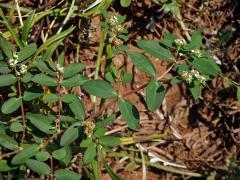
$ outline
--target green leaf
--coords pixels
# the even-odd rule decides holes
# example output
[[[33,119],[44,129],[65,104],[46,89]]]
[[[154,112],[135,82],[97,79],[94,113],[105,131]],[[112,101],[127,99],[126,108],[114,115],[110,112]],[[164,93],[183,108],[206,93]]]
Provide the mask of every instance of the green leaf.
[[[189,51],[191,50],[200,49],[200,48],[202,45],[202,41],[201,32],[199,31],[195,31],[192,33],[191,41],[187,46],[186,44],[185,49]]]
[[[125,73],[125,72],[121,75],[121,79],[123,83],[127,83],[131,81],[132,81],[133,77],[133,75],[129,73]]]
[[[34,61],[33,63],[42,73],[46,73],[52,76],[56,76],[57,75],[57,71],[56,73],[54,69],[52,69],[52,68],[47,62],[38,60],[39,61]]]
[[[68,128],[64,133],[61,138],[60,141],[61,146],[66,146],[72,143],[73,142],[79,137],[80,133],[80,128],[79,126],[81,125],[77,124],[74,124]]]
[[[57,180],[80,180],[81,176],[77,173],[73,171],[65,169],[59,169],[55,171],[54,174],[56,176]]]
[[[62,159],[60,160],[66,165],[67,165],[71,162],[72,158],[72,151],[71,146],[66,146],[64,147],[66,152],[66,156]]]
[[[144,50],[148,53],[161,60],[170,61],[174,60],[173,59],[173,56],[169,50],[161,46],[158,41],[150,40],[143,39],[145,40],[141,40],[137,42],[137,44],[140,48]]]
[[[80,86],[89,80],[88,79],[88,78],[84,76],[78,74],[78,75],[72,77],[64,80],[62,81],[62,85],[67,88],[69,88],[73,87]]]
[[[56,78],[50,77],[44,74],[39,74],[35,75],[32,79],[32,81],[41,85],[50,86],[57,86],[57,83]]]
[[[130,128],[135,129],[139,128],[139,113],[135,106],[133,105],[129,102],[123,99],[119,99],[118,102],[119,109],[123,118],[127,123]]]
[[[240,101],[240,86],[235,87],[237,88],[237,100]]]
[[[121,178],[116,174],[115,174],[111,168],[106,162],[103,156],[102,150],[98,147],[98,155],[101,162],[102,162],[104,167],[108,173],[112,180],[121,180]]]
[[[91,164],[93,175],[94,173],[95,180],[99,180],[99,165],[97,160],[93,160]]]
[[[61,39],[59,40],[48,46],[48,47],[41,58],[42,61],[51,62],[51,58],[59,45],[62,43],[63,39]]]
[[[28,89],[24,91],[23,100],[26,101],[31,101],[42,96],[44,94],[42,89],[38,87],[33,87],[30,89]]]
[[[40,175],[46,175],[50,174],[51,170],[51,169],[46,163],[32,159],[28,159],[26,162],[26,165],[33,171],[39,174]]]
[[[151,81],[147,86],[146,89],[146,101],[148,109],[153,112],[158,109],[164,98],[165,94],[165,90],[163,86],[159,84],[156,80]]]
[[[95,143],[93,143],[91,138],[85,138],[87,139],[83,139],[80,144],[80,147],[85,148],[86,148],[93,145]]]
[[[211,59],[199,58],[193,58],[188,61],[191,66],[192,66],[200,72],[200,73],[214,76],[214,77],[220,74],[221,70],[217,64],[212,60]]]
[[[35,10],[31,12],[28,17],[24,22],[24,24],[22,32],[22,36],[21,38],[24,43],[28,42],[27,41],[30,30],[33,20],[35,14]]]
[[[106,128],[104,127],[100,127],[99,129],[98,127],[94,133],[94,136],[98,138],[104,136],[105,132],[106,132]]]
[[[51,119],[46,116],[42,114],[37,114],[29,113],[29,111],[26,115],[26,118],[29,119],[32,124],[41,131],[47,134],[53,134],[55,131],[53,126],[51,124],[54,122]]]
[[[0,135],[0,144],[4,147],[11,150],[17,150],[19,149],[17,141],[15,140],[11,137],[7,135],[1,134]]]
[[[57,41],[64,38],[71,33],[74,29],[74,27],[71,27],[66,30],[53,36],[48,39],[47,40],[46,42],[39,47],[33,58],[34,61],[40,53],[41,53],[48,48],[48,46]]]
[[[122,7],[129,7],[131,3],[131,0],[120,0],[120,3]]]
[[[150,76],[152,77],[156,76],[156,70],[154,66],[150,60],[145,56],[142,54],[135,52],[128,51],[128,53],[132,60],[132,62],[136,67],[137,69],[146,73]]]
[[[12,123],[11,122],[10,129],[13,133],[14,132],[19,133],[17,132],[22,132],[23,131],[23,127],[22,123],[18,122],[20,121],[16,121]]]
[[[116,119],[116,115],[114,114],[111,115],[105,119],[99,121],[95,123],[95,127],[98,129],[99,128],[105,127],[105,128],[109,125],[113,124],[114,120]]]
[[[50,155],[47,151],[40,151],[42,152],[38,152],[35,157],[37,157],[35,158],[39,161],[47,161],[49,159]]]
[[[6,160],[0,160],[0,172],[9,172],[11,169],[11,167],[9,167]]]
[[[3,37],[0,35],[0,46],[4,53],[9,59],[13,59],[13,53],[11,44]]]
[[[120,138],[119,137],[109,136],[104,136],[99,138],[99,143],[104,146],[108,146],[112,147],[120,145],[121,141],[120,143]]]
[[[32,43],[25,46],[25,47],[21,49],[21,50],[18,54],[18,61],[21,62],[28,59],[29,58],[37,51],[37,47],[36,43]]]
[[[167,47],[172,48],[174,49],[175,47],[173,45],[174,40],[177,39],[177,36],[173,34],[166,33],[165,35],[164,33],[164,38],[159,42]]]
[[[20,40],[14,29],[13,25],[12,24],[6,17],[3,12],[1,8],[0,9],[0,17],[4,20],[1,22],[3,22],[10,33],[15,41],[17,45],[20,49],[24,46],[23,45],[22,41],[20,41]]]
[[[48,94],[43,96],[43,101],[47,102],[48,103],[55,103],[59,101],[59,97],[58,94]]]
[[[25,163],[25,161],[32,157],[36,155],[38,151],[38,145],[36,144],[32,144],[34,145],[31,145],[24,149],[22,151],[15,155],[11,161],[11,164],[16,165]]]
[[[2,113],[7,114],[9,114],[15,111],[21,106],[21,102],[22,102],[21,98],[20,98],[13,97],[9,99],[5,102],[4,103],[1,108]]]
[[[31,80],[33,76],[30,72],[25,73],[23,76],[22,76],[20,80],[24,83],[29,83]]]
[[[64,61],[65,53],[63,50],[59,56],[58,57],[57,62],[62,68],[64,65]]]
[[[70,64],[65,67],[64,68],[63,76],[64,78],[68,78],[73,76],[82,71],[85,67],[85,65],[80,63],[74,63]]]
[[[92,95],[106,99],[109,99],[117,97],[118,94],[117,93],[109,83],[103,80],[90,80],[83,84],[82,88],[88,93]]]
[[[0,87],[2,87],[12,85],[17,81],[17,78],[12,74],[8,74],[4,75],[0,75]]]
[[[83,158],[83,162],[84,164],[88,164],[92,162],[95,158],[97,154],[96,148],[96,144],[92,144],[94,145],[89,146],[85,152]]]
[[[190,91],[194,98],[194,99],[198,99],[201,95],[200,87],[200,83],[196,81],[195,81],[193,82],[189,85],[189,87]]]
[[[60,160],[64,159],[65,158],[67,154],[66,149],[67,148],[63,147],[57,150],[53,151],[52,155],[55,159]]]
[[[72,102],[68,104],[69,106],[69,107],[76,117],[76,118],[80,120],[84,120],[85,118],[85,110],[84,105],[80,97],[73,96],[75,97],[72,98],[74,98]]]
[[[11,72],[12,71],[9,67],[9,65],[5,62],[0,62],[0,74],[6,74]]]
[[[73,94],[65,94],[63,95],[61,100],[65,103],[72,103],[76,98],[77,97]]]

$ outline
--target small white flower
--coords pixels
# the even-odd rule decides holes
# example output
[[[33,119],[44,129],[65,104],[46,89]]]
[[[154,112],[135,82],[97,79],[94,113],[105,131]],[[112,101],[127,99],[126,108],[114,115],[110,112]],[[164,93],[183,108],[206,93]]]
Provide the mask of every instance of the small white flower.
[[[191,72],[192,76],[193,76],[202,83],[204,83],[206,80],[206,78],[200,74],[197,70],[191,70]]]
[[[27,71],[27,66],[23,64],[23,65],[20,66],[20,74],[22,74],[22,75],[26,73]]]
[[[115,29],[116,29],[117,32],[121,32],[125,29],[121,26],[123,25],[117,25]]]
[[[191,53],[194,53],[192,54],[199,58],[203,57],[202,56],[202,54],[200,50],[196,49],[197,50],[191,50]]]
[[[117,24],[118,22],[117,16],[111,16],[111,18],[109,20],[110,25],[113,26]]]
[[[182,77],[189,83],[191,83],[193,79],[193,75],[190,73],[186,71],[183,71],[182,73]]]
[[[59,72],[62,73],[64,72],[64,67],[59,64],[57,64],[56,67]]]
[[[9,63],[8,61],[10,67],[15,67],[18,62],[17,59],[9,59]]]
[[[175,39],[174,42],[176,45],[181,46],[185,45],[186,44],[186,40],[182,38],[178,38],[180,39]]]

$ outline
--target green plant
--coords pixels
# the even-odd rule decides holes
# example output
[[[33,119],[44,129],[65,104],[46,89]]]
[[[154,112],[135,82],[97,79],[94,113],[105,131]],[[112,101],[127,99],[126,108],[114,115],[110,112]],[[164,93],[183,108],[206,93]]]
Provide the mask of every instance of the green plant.
[[[86,65],[75,62],[65,65],[65,52],[61,52],[56,59],[52,60],[55,51],[62,41],[73,31],[74,26],[62,31],[62,27],[66,24],[67,18],[56,35],[49,37],[40,47],[35,43],[28,43],[28,36],[35,17],[33,11],[17,33],[0,8],[0,15],[3,21],[15,42],[11,44],[1,33],[0,40],[1,53],[0,64],[0,91],[4,96],[4,101],[1,105],[0,138],[1,152],[0,159],[0,172],[11,177],[25,177],[20,173],[28,168],[33,172],[53,178],[54,175],[57,179],[81,179],[80,170],[72,168],[71,164],[80,164],[83,168],[85,174],[91,179],[99,179],[98,175],[99,163],[101,162],[106,170],[113,179],[121,179],[111,169],[106,162],[104,156],[105,152],[111,151],[111,147],[121,145],[132,144],[151,139],[163,137],[162,133],[146,137],[122,137],[106,135],[107,126],[112,124],[120,113],[130,129],[134,130],[140,127],[140,120],[139,113],[135,105],[126,98],[139,90],[146,88],[146,103],[149,110],[153,112],[157,110],[163,101],[165,94],[164,83],[169,83],[173,85],[177,83],[186,83],[195,100],[201,96],[200,84],[207,86],[207,82],[221,73],[220,69],[212,59],[209,53],[201,49],[202,42],[200,30],[192,33],[191,39],[188,43],[183,39],[167,33],[160,42],[146,39],[138,41],[137,44],[140,49],[159,60],[167,61],[170,65],[167,71],[160,76],[157,76],[157,71],[153,62],[144,54],[130,50],[124,43],[128,38],[128,31],[124,26],[125,16],[109,15],[101,7],[105,6],[101,2],[100,5],[82,15],[86,16],[92,13],[103,12],[105,21],[101,22],[102,31],[94,79],[90,79],[83,74]],[[150,80],[139,87],[128,92],[121,91],[123,85],[132,82],[133,75],[128,73],[124,64],[118,66],[112,59],[120,53],[130,56],[132,64],[140,71],[147,74]],[[79,86],[86,96],[92,96],[92,109],[87,113],[82,97],[77,92]],[[101,60],[106,47],[106,72],[103,78],[99,78],[99,72]],[[115,104],[119,107],[110,115],[104,111]],[[166,81],[164,76],[172,70],[177,75]],[[132,1],[121,1],[123,6],[128,6]],[[69,16],[74,14],[70,5]],[[53,165],[58,164],[57,168]],[[98,99],[100,103],[96,104]]]

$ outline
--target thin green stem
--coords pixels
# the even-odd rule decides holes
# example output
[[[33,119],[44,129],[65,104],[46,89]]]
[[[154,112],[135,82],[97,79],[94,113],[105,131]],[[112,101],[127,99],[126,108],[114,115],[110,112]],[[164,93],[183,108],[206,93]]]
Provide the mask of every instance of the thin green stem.
[[[99,73],[101,62],[103,52],[105,39],[106,37],[106,32],[103,30],[102,30],[100,38],[100,42],[98,52],[96,63],[96,66],[94,78],[95,80],[98,79]],[[96,102],[96,96],[94,96],[93,99],[93,110],[95,110]]]
[[[72,2],[67,15],[66,16],[63,22],[62,23],[61,27],[58,29],[57,34],[61,32],[64,26],[70,18],[74,11],[74,8],[75,0],[72,0]]]

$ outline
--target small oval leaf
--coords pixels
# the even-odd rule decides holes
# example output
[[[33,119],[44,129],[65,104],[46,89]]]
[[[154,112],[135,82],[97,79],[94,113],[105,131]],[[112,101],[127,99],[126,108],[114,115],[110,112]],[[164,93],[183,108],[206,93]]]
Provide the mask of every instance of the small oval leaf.
[[[120,145],[121,141],[120,143],[120,138],[119,137],[109,136],[104,136],[100,138],[99,139],[99,143],[104,146],[107,146],[112,147]]]
[[[61,146],[66,146],[72,143],[73,142],[79,137],[80,133],[79,130],[80,132],[80,128],[79,126],[81,125],[77,124],[74,124],[68,128],[64,133],[61,138],[60,142]]]
[[[3,104],[1,109],[2,113],[7,114],[9,114],[17,110],[21,105],[21,98],[19,98],[13,97],[9,99]]]
[[[89,146],[85,152],[84,155],[83,160],[84,164],[88,164],[92,162],[95,158],[97,154],[96,148],[96,144],[92,144],[94,145]]]
[[[129,102],[123,99],[119,99],[118,102],[119,109],[123,118],[127,123],[130,128],[134,129],[139,128],[139,113],[136,107]]]
[[[137,69],[146,73],[150,76],[152,77],[156,76],[156,71],[154,66],[150,60],[145,56],[142,54],[136,52],[128,51],[128,53],[132,60],[132,62],[136,67]]]
[[[89,80],[88,79],[88,78],[84,76],[80,75],[75,75],[77,76],[74,76],[70,78],[66,79],[62,81],[62,85],[67,88],[76,87],[76,86],[80,86]]]
[[[164,98],[165,92],[164,87],[159,84],[156,80],[154,80],[150,82],[146,88],[146,102],[149,110],[153,112],[158,109]]]
[[[85,67],[85,65],[80,63],[72,63],[74,64],[70,64],[65,67],[64,68],[63,76],[64,78],[68,78],[73,76],[82,71]]]
[[[48,86],[57,86],[57,83],[56,78],[50,77],[44,74],[39,74],[35,75],[32,79],[32,81],[38,84]]]
[[[59,96],[56,94],[48,94],[43,96],[43,101],[47,102],[48,103],[55,103],[59,101]]]
[[[0,144],[4,147],[11,150],[15,150],[19,149],[18,144],[16,140],[9,136],[8,135],[0,134]]]
[[[36,52],[37,48],[37,47],[36,43],[32,43],[25,46],[25,47],[21,49],[21,50],[18,54],[18,61],[21,62],[28,59],[29,58]]]
[[[32,159],[28,159],[26,162],[26,165],[33,171],[39,174],[40,175],[48,175],[51,171],[51,169],[46,163]]]
[[[113,87],[107,82],[103,80],[90,80],[83,84],[82,88],[87,92],[92,95],[106,99],[109,99],[117,97],[117,93]]]
[[[73,171],[65,169],[59,169],[55,171],[54,174],[56,176],[57,180],[80,180],[81,176],[77,173]]]
[[[169,50],[161,46],[158,41],[150,40],[143,39],[143,40],[138,41],[137,44],[140,48],[144,50],[148,53],[161,60],[170,61],[174,60],[173,59],[173,56]]]
[[[12,74],[8,74],[4,75],[0,75],[0,87],[2,87],[12,85],[17,81],[17,78]]]
[[[69,106],[69,107],[76,117],[76,118],[80,120],[84,120],[85,116],[85,110],[84,105],[81,99],[79,98],[81,97],[78,97],[74,96],[74,98],[72,102],[68,104]]]
[[[22,164],[27,160],[33,156],[35,156],[37,154],[38,150],[38,145],[36,144],[32,144],[34,145],[31,145],[24,149],[22,151],[15,155],[11,161],[12,164],[15,165]]]
[[[47,134],[53,134],[54,132],[54,128],[51,124],[54,122],[51,119],[46,116],[42,114],[37,114],[27,113],[26,116],[27,120],[28,118],[32,124],[41,131]]]

